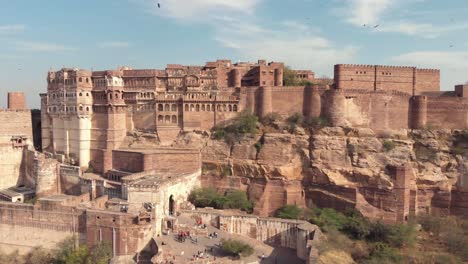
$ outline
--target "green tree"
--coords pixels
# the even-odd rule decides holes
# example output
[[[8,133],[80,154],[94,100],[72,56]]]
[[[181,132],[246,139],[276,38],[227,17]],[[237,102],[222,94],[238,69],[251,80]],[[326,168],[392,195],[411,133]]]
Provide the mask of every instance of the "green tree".
[[[303,210],[296,205],[286,205],[277,210],[276,215],[276,217],[286,219],[299,219],[303,211]]]
[[[35,247],[29,252],[24,256],[24,263],[27,264],[48,264],[53,262],[53,257],[50,251],[45,250],[41,247]]]
[[[252,255],[254,251],[253,247],[248,244],[238,240],[230,239],[224,240],[226,239],[222,239],[221,242],[221,247],[223,251],[229,254],[236,255],[240,255],[244,257],[246,257]]]
[[[112,257],[112,247],[110,243],[107,243],[103,242],[105,243],[100,243],[92,248],[90,254],[89,258],[91,263],[96,264],[108,264]]]
[[[286,66],[284,67],[283,76],[283,85],[286,86],[293,86],[297,85],[298,81],[296,77],[296,74],[290,67]]]
[[[238,114],[238,116],[232,120],[229,124],[220,125],[214,128],[212,134],[214,139],[219,140],[224,139],[227,143],[232,144],[237,140],[246,135],[250,135],[252,136],[256,135],[257,131],[257,127],[258,117],[254,114],[248,111],[243,111]]]
[[[224,208],[236,209],[240,209],[245,211],[251,213],[253,209],[253,204],[249,200],[247,196],[246,192],[237,190],[229,193],[226,196],[226,201],[224,204]]]
[[[199,188],[192,190],[190,194],[188,200],[192,203],[197,207],[213,207],[218,208],[223,205],[223,203],[219,204],[221,200],[222,195],[218,193],[216,189],[211,187],[206,187],[204,188]]]

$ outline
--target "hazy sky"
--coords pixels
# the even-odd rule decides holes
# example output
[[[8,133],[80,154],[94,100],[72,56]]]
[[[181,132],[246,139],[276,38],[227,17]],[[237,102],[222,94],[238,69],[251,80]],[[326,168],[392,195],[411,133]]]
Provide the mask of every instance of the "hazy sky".
[[[316,72],[318,76],[325,75],[332,77],[333,65],[337,63],[402,65],[441,69],[442,90],[452,90],[454,84],[468,82],[468,0],[247,0],[81,0],[77,1],[59,0],[0,0],[0,95],[4,98],[0,103],[1,108],[6,106],[6,91],[25,91],[29,107],[39,107],[39,93],[46,91],[46,74],[49,69],[57,70],[64,66],[98,70],[115,68],[124,65],[136,68],[162,68],[169,63],[196,65],[220,58],[255,62],[258,58],[284,62],[294,68],[310,69]],[[156,7],[159,1],[161,8]]]

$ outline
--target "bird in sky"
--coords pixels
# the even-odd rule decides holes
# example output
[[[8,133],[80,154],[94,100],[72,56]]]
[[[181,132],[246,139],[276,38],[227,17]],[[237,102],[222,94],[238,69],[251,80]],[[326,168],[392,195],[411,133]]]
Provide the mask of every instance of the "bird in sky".
[[[159,2],[157,4],[158,8],[161,8],[161,6]]]
[[[379,24],[378,24],[373,27],[375,28],[379,27]]]
[[[366,27],[366,24],[361,25],[364,27]]]
[[[452,48],[455,46],[453,45],[448,46],[451,48]]]

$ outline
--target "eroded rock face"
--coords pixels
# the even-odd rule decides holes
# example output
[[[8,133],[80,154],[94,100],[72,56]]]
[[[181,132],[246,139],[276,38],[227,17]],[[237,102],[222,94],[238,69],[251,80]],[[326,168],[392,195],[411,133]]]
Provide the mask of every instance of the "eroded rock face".
[[[439,130],[435,131],[420,130],[408,131],[404,130],[392,131],[377,134],[369,128],[354,128],[328,127],[309,135],[299,128],[293,135],[287,132],[279,133],[261,133],[253,137],[247,137],[230,144],[220,140],[211,139],[207,133],[196,133],[192,132],[181,134],[174,145],[181,146],[200,147],[204,164],[203,181],[205,185],[213,186],[221,190],[234,189],[246,190],[255,204],[255,212],[262,215],[271,215],[279,208],[287,204],[331,206],[340,209],[353,207],[367,213],[371,217],[385,217],[395,213],[396,200],[395,191],[395,168],[409,163],[414,170],[414,179],[411,180],[412,200],[412,211],[429,211],[452,206],[451,193],[456,191],[461,179],[467,178],[468,164],[466,157],[468,143],[463,137],[466,133],[462,131]]]

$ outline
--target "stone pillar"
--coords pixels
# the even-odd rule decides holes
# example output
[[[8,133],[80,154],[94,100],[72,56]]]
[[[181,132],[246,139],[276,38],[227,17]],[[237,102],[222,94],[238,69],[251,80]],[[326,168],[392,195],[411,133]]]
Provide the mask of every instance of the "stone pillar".
[[[283,86],[283,68],[278,68],[274,70],[274,75],[275,79],[274,82],[275,86]]]
[[[312,85],[314,86],[309,86],[305,87],[304,106],[304,116],[308,117],[309,118],[315,118],[320,117],[321,113],[321,97],[317,85]]]
[[[270,87],[261,87],[260,90],[260,103],[259,116],[262,117],[266,115],[267,114],[272,112],[272,88]]]
[[[396,223],[405,223],[408,219],[409,212],[410,206],[410,184],[413,176],[413,172],[412,168],[410,164],[406,164],[396,168],[396,174],[394,186],[394,193],[396,197]]]
[[[332,126],[345,126],[347,122],[346,123],[345,112],[345,97],[341,89],[337,89],[330,91],[329,98],[330,103],[328,110],[328,115],[329,121]]]
[[[422,129],[426,127],[427,123],[427,97],[425,96],[416,96],[412,97],[412,126],[410,126],[414,129]]]

